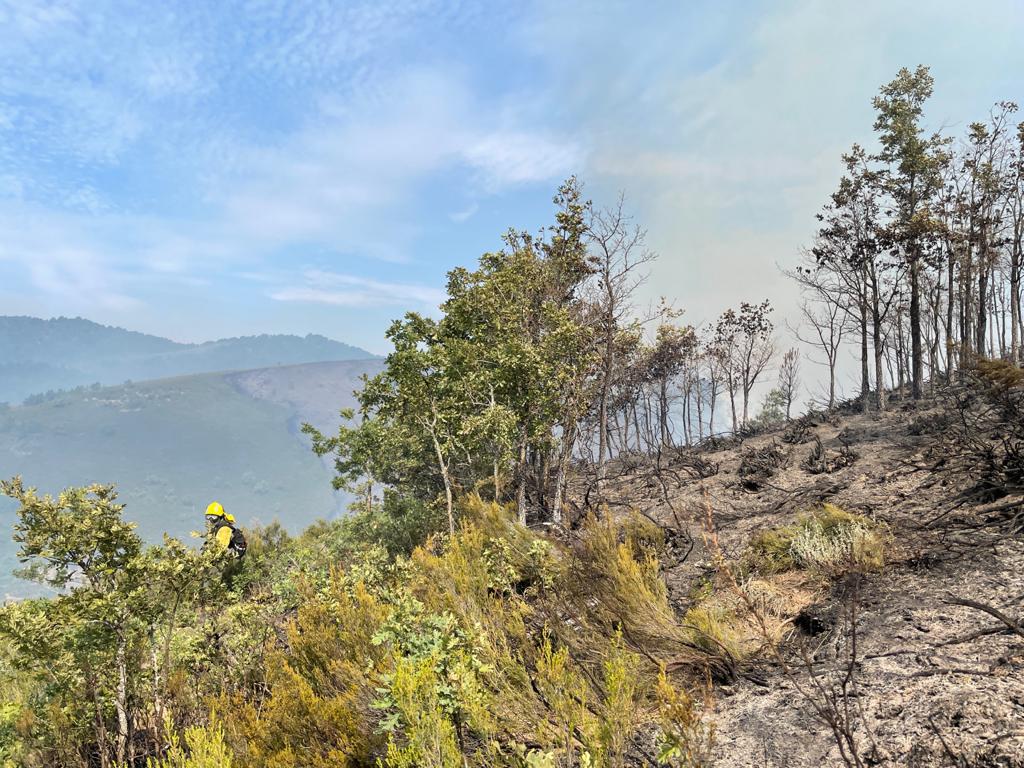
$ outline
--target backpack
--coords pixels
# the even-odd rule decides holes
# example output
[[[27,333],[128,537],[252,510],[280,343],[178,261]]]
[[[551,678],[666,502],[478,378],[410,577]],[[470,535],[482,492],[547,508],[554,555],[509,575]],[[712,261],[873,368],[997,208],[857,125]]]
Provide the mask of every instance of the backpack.
[[[222,529],[227,526],[231,531],[231,536],[226,549],[231,552],[240,560],[245,556],[247,549],[247,542],[245,537],[241,530],[227,521],[223,521],[220,526],[216,529],[215,536]]]
[[[247,542],[245,536],[239,528],[232,526],[232,535],[229,544],[229,549],[234,552],[238,559],[244,558],[247,550]]]

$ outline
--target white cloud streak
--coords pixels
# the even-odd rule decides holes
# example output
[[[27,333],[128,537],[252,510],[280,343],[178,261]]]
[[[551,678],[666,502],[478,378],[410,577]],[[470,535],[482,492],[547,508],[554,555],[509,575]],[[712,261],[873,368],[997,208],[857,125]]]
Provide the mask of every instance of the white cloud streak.
[[[435,309],[445,299],[445,292],[433,287],[411,284],[386,282],[345,274],[316,270],[307,270],[304,274],[304,285],[288,287],[272,292],[270,296],[274,301],[319,304],[348,307],[403,306],[415,305],[422,308]]]

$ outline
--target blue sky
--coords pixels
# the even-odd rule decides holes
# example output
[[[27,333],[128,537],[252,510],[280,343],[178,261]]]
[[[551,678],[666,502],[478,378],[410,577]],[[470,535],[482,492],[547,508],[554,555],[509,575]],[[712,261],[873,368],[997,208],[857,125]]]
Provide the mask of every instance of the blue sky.
[[[536,229],[550,218],[550,196],[561,179],[578,172],[595,202],[610,202],[621,189],[659,257],[644,298],[664,294],[700,323],[730,304],[769,296],[786,309],[794,296],[779,272],[811,238],[815,212],[839,178],[839,154],[854,141],[871,142],[871,96],[902,66],[931,65],[937,90],[926,114],[932,127],[959,133],[999,99],[1024,100],[1024,4],[1016,0],[981,2],[565,2],[555,3],[273,0],[140,3],[0,0],[0,314],[75,315],[189,341],[262,332],[321,333],[380,352],[387,322],[407,309],[429,310],[441,297],[446,271],[498,246],[507,227]]]

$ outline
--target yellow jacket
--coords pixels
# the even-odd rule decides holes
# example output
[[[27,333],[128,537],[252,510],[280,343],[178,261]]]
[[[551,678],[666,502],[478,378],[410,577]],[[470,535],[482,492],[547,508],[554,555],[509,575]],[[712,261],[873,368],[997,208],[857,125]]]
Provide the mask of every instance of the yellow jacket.
[[[219,550],[227,550],[230,544],[232,536],[232,527],[226,524],[222,524],[216,531],[214,539]]]

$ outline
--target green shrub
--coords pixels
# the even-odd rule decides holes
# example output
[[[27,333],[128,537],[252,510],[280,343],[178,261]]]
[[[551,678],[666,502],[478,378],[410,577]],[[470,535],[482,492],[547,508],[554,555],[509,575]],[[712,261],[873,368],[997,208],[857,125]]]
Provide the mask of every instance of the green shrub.
[[[886,538],[877,525],[866,518],[845,511],[831,504],[825,504],[820,510],[800,517],[793,525],[762,531],[753,539],[746,553],[743,565],[760,574],[775,574],[797,569],[818,571],[825,573],[858,569],[871,571],[881,569],[885,561]]]
[[[744,561],[744,565],[749,565],[758,572],[764,574],[771,574],[784,572],[797,568],[796,561],[790,549],[791,539],[791,533],[790,528],[776,528],[765,530],[757,534],[750,543]]]
[[[16,764],[15,760],[19,751],[19,743],[16,728],[16,724],[22,708],[14,702],[0,703],[0,768],[13,768]]]
[[[710,708],[706,691],[703,706],[699,706],[692,696],[673,685],[663,670],[657,683],[656,694],[658,705],[657,759],[659,764],[677,768],[709,768],[713,763],[713,753],[715,728],[703,718],[704,710]]]
[[[147,768],[233,768],[233,756],[225,741],[222,727],[215,722],[206,727],[190,727],[184,731],[184,746],[174,730],[169,718],[165,723],[169,741],[169,749],[162,759],[146,761]]]
[[[720,656],[724,654],[734,659],[743,657],[741,641],[736,626],[739,619],[731,607],[713,599],[710,599],[689,609],[683,619],[684,625],[689,632],[692,643],[710,654]]]

